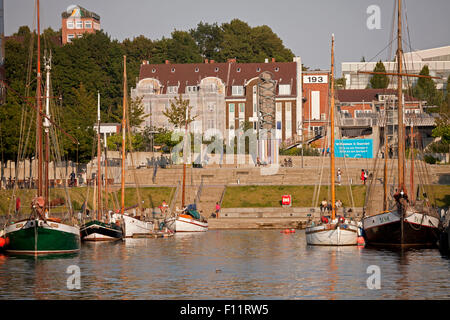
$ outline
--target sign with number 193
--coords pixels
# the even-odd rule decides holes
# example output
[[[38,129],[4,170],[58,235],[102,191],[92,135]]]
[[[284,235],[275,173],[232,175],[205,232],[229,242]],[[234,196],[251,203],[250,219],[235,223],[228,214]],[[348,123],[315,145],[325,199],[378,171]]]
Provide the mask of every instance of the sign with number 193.
[[[303,78],[303,83],[307,84],[312,83],[317,83],[319,84],[324,83],[328,83],[328,76],[326,75],[304,75]]]

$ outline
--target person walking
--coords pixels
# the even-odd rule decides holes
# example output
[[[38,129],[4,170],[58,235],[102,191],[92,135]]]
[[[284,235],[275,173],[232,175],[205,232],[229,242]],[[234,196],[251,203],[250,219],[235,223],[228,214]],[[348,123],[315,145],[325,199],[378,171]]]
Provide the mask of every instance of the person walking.
[[[365,183],[365,175],[366,177],[365,171],[363,168],[361,171],[361,180],[364,185]]]
[[[341,184],[341,176],[342,172],[341,174],[341,170],[342,169],[338,168],[337,173],[337,182],[340,186]]]

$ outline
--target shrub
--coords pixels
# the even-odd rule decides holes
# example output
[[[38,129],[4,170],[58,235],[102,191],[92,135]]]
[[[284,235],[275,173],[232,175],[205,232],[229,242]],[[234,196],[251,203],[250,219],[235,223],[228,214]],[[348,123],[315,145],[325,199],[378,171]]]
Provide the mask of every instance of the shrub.
[[[429,164],[435,164],[437,160],[437,159],[430,155],[425,155],[424,158],[425,162]]]

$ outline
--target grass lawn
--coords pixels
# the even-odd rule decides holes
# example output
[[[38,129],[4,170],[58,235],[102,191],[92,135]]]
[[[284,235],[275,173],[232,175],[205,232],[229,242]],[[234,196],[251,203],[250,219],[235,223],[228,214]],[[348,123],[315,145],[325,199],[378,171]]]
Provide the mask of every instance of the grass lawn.
[[[435,197],[437,207],[450,207],[450,185],[431,185],[430,197]]]
[[[311,207],[312,204],[315,186],[234,186],[227,187],[222,206],[223,208],[244,207],[280,207],[282,195],[292,195],[292,207]],[[362,207],[364,202],[366,187],[362,185],[352,186],[352,192],[356,207]],[[336,198],[342,201],[344,206],[351,206],[351,203],[348,186],[336,186]],[[319,201],[318,206],[324,198],[331,199],[331,194],[329,194],[327,185],[320,188]]]
[[[169,204],[175,190],[171,187],[140,187],[141,201],[144,201],[144,208],[157,207],[165,200]],[[88,205],[92,210],[93,204],[94,188],[80,187],[66,189],[69,193],[73,208],[78,211],[87,197],[88,199]],[[13,190],[0,190],[0,215],[5,214],[9,212],[14,213],[15,206],[15,202],[12,198]],[[32,198],[36,196],[37,190],[18,189],[15,196],[21,199],[21,211],[29,214]],[[126,207],[138,204],[138,196],[136,188],[125,188],[125,205]],[[114,192],[109,192],[109,208],[112,209],[120,207],[121,195],[121,190]],[[65,199],[67,198],[64,188],[50,189],[50,199],[60,198]],[[52,210],[61,211],[61,207]]]

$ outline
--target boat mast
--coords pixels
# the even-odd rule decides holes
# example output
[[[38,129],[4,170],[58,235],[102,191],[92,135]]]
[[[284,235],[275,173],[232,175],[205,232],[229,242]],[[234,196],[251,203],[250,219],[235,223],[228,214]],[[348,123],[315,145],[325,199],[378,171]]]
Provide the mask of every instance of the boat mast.
[[[39,0],[36,1],[37,11],[37,93],[36,91],[37,105],[38,109],[36,123],[37,121],[36,132],[37,137],[38,165],[38,192],[37,196],[40,197],[43,195],[43,153],[42,146],[43,148],[42,129],[42,122],[41,115],[42,111],[41,88],[41,69],[40,46],[40,19]]]
[[[123,107],[122,130],[122,157],[121,180],[121,213],[123,216],[124,212],[124,202],[125,194],[124,196],[125,182],[125,140],[126,120],[126,116],[127,94],[127,88],[126,65],[126,57],[124,54],[124,63],[123,80],[124,84],[123,93]]]
[[[188,123],[188,111],[189,113],[188,107],[186,107],[186,111],[185,128],[185,138],[183,152],[183,173],[182,192],[182,206],[181,204],[182,209],[184,208],[185,204],[185,186],[186,172],[187,152],[187,147]]]
[[[331,60],[331,102],[330,111],[331,133],[331,147],[330,145],[331,153],[331,191],[332,211],[332,215],[331,219],[334,220],[336,212],[335,203],[335,165],[334,142],[334,132],[335,128],[334,119],[334,109],[335,105],[334,96],[334,34],[332,34]]]
[[[401,6],[402,4],[401,0],[398,0],[398,32],[397,41],[398,45],[397,54],[397,69],[399,76],[397,77],[397,84],[398,106],[398,179],[399,186],[398,191],[405,191],[404,170],[404,155],[405,149],[404,134],[403,111],[403,103],[402,80],[402,76],[400,76],[402,72],[402,57],[403,53],[402,48],[402,10]]]
[[[105,136],[104,142],[105,154],[105,192],[105,209],[108,210],[108,173],[107,156],[107,143],[106,134]]]
[[[49,151],[50,145],[49,130],[50,124],[49,120],[50,116],[50,110],[49,103],[50,97],[49,93],[50,89],[50,81],[51,59],[51,53],[47,61],[47,58],[45,67],[46,71],[46,118],[44,119],[45,135],[45,190],[44,194],[45,200],[45,207],[48,211],[50,209],[49,202]]]
[[[413,125],[413,121],[411,118],[410,129],[410,134],[411,138],[410,147],[411,159],[410,178],[411,192],[410,197],[412,205],[414,202],[414,140]]]
[[[101,171],[102,173],[101,166],[101,151],[100,130],[100,94],[98,91],[98,96],[97,117],[97,123],[98,127],[97,134],[97,164],[98,168],[97,173],[97,220],[101,220],[102,211],[101,194]]]
[[[384,112],[385,110],[385,115],[384,136],[384,177],[383,181],[384,189],[383,207],[383,211],[388,211],[387,196],[387,186],[388,182],[387,179],[388,179],[387,175],[388,153],[389,155],[388,148],[388,140],[387,142],[388,136],[387,132],[388,128],[388,121],[387,123],[388,116],[387,105],[385,101]]]

